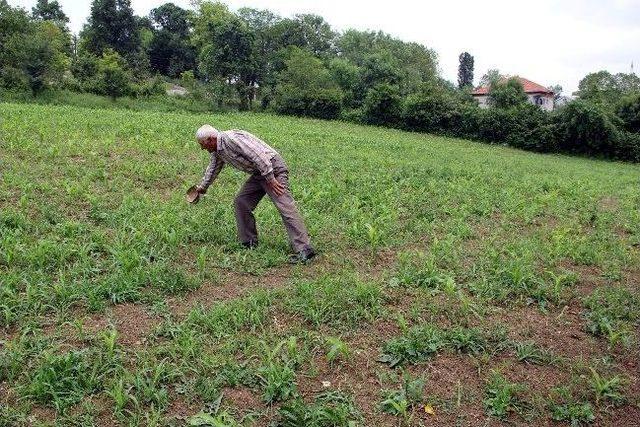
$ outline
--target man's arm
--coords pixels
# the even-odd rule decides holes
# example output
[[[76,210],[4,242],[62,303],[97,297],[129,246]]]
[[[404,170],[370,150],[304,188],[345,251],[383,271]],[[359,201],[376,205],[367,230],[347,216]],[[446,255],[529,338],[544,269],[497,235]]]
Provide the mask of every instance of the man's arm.
[[[220,158],[213,152],[211,155],[211,160],[199,185],[198,186],[198,191],[203,194],[206,193],[207,189],[211,184],[217,177],[221,170],[224,165],[224,161]]]

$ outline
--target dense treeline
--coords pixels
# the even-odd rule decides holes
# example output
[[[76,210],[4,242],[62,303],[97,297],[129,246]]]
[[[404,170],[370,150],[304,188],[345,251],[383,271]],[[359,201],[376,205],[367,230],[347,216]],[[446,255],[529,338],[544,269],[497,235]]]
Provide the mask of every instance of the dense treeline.
[[[338,33],[320,16],[304,14],[283,18],[267,10],[243,8],[235,12],[223,4],[204,1],[194,2],[195,10],[185,10],[169,2],[154,9],[145,17],[135,16],[129,0],[93,0],[89,19],[77,37],[67,29],[68,20],[57,1],[40,0],[30,12],[9,6],[5,0],[0,0],[0,84],[5,91],[29,91],[37,97],[44,91],[65,89],[76,92],[89,92],[112,97],[149,97],[165,93],[165,82],[177,83],[189,91],[188,97],[216,108],[256,109],[317,118],[346,120],[461,137],[547,152],[563,151],[640,161],[640,79],[634,74],[612,74],[603,71],[586,76],[579,84],[578,99],[552,113],[547,113],[528,103],[522,87],[516,80],[501,79],[497,70],[490,70],[480,81],[491,86],[491,109],[480,109],[470,95],[473,79],[473,57],[466,52],[461,54],[458,87],[439,77],[436,52],[420,44],[401,41],[383,33],[351,30]]]

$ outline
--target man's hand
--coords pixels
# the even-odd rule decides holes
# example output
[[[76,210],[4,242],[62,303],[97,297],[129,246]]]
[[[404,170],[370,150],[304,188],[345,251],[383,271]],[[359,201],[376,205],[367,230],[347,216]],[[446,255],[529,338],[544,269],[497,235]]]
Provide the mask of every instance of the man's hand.
[[[277,179],[273,178],[267,182],[268,187],[272,190],[275,195],[279,197],[279,196],[283,195],[286,191],[286,189]]]
[[[205,194],[207,191],[207,189],[199,185],[197,185],[196,189],[199,194]]]

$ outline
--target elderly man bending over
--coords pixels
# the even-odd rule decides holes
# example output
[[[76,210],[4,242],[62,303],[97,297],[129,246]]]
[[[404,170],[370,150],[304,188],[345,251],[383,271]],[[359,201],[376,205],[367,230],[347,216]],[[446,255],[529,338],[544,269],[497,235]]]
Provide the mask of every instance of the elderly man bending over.
[[[293,263],[307,262],[317,254],[311,246],[309,236],[289,189],[287,167],[279,153],[257,137],[245,131],[239,130],[219,131],[209,125],[203,125],[196,133],[196,138],[201,148],[211,153],[211,161],[201,182],[197,187],[199,193],[204,194],[226,163],[251,175],[241,189],[234,201],[238,235],[241,244],[247,248],[254,248],[258,243],[258,235],[253,211],[265,194],[269,195],[281,215],[292,247],[295,253],[289,260]]]

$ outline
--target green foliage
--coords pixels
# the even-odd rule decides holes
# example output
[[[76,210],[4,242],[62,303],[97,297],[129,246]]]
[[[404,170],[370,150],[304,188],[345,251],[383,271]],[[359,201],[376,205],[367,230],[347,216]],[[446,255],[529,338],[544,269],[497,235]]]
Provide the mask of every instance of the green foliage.
[[[332,79],[330,73],[318,58],[303,50],[294,49],[285,63],[285,69],[279,74],[275,98],[276,109],[279,113],[330,119],[336,118],[339,114],[343,95],[339,87]]]
[[[571,427],[578,427],[587,425],[591,423],[595,420],[594,410],[592,406],[589,402],[576,400],[571,394],[570,390],[566,387],[559,387],[552,390],[552,398],[548,405],[552,414],[552,418],[556,421],[566,421],[570,423]]]
[[[380,408],[383,412],[402,417],[405,421],[409,420],[410,415],[409,411],[414,407],[422,403],[424,391],[425,381],[420,378],[413,378],[408,374],[403,372],[401,389],[397,390],[383,391],[383,400],[380,404]]]
[[[584,300],[584,305],[587,310],[584,315],[587,321],[586,329],[593,335],[607,337],[611,346],[621,342],[628,347],[633,336],[632,331],[640,319],[640,299],[638,295],[623,287],[616,286],[614,287],[604,287],[594,290],[593,293]]]
[[[407,363],[414,364],[428,359],[442,351],[448,350],[461,353],[474,354],[497,350],[500,348],[501,336],[487,333],[475,328],[456,327],[448,330],[441,329],[433,325],[428,324],[413,327],[401,337],[390,340],[383,346],[383,353],[379,360],[393,367]]]
[[[403,109],[403,119],[404,125],[411,129],[430,133],[445,134],[463,134],[464,130],[460,129],[460,107],[454,99],[439,91],[430,91],[432,92],[415,94],[409,96],[404,103]]]
[[[616,110],[616,114],[623,124],[626,130],[630,132],[640,133],[640,94],[635,94],[623,98],[617,105]]]
[[[573,274],[565,274],[557,275],[552,272],[547,272],[543,274],[537,273],[526,256],[517,256],[512,258],[503,258],[499,257],[494,259],[487,275],[478,282],[471,285],[470,289],[474,294],[488,299],[506,302],[524,302],[528,304],[534,303],[544,307],[550,304],[559,304],[566,298],[565,291],[577,282],[577,277]]]
[[[498,418],[503,419],[507,417],[509,413],[513,412],[518,413],[522,410],[524,403],[520,395],[526,390],[524,386],[520,384],[510,383],[498,372],[493,372],[490,379],[486,385],[485,390],[485,397],[483,401],[484,406],[487,413]]]
[[[149,58],[151,70],[170,77],[178,77],[181,73],[195,69],[195,50],[189,41],[191,26],[190,21],[192,13],[171,3],[166,3],[152,10],[149,14],[150,19],[155,25],[149,47]]]
[[[5,3],[0,5],[0,41],[2,45],[0,52],[0,85],[7,88],[18,89],[29,89],[35,95],[39,94],[49,86],[60,82],[64,71],[68,66],[69,60],[66,49],[68,44],[68,35],[51,21],[31,21],[24,10],[18,8],[14,9]]]
[[[214,415],[207,413],[200,413],[192,416],[188,418],[187,423],[188,426],[208,427],[237,427],[241,426],[229,413],[222,411]]]
[[[364,101],[363,110],[363,119],[367,124],[384,125],[388,125],[392,126],[397,125],[400,118],[402,110],[401,103],[401,99],[398,87],[385,83],[380,83],[370,89]]]
[[[348,345],[338,338],[334,337],[327,337],[326,341],[328,348],[326,356],[328,362],[332,365],[339,360],[347,361],[350,357],[350,351]]]
[[[122,57],[132,59],[138,53],[141,46],[140,35],[130,0],[92,0],[91,9],[87,24],[80,33],[81,41],[81,46],[89,52],[99,57],[114,50]]]
[[[515,354],[518,361],[524,362],[528,364],[544,365],[545,364],[554,364],[556,360],[552,353],[536,345],[535,342],[530,341],[526,342],[516,342],[514,345]]]
[[[618,375],[608,378],[602,377],[594,368],[589,368],[591,373],[590,384],[595,396],[596,404],[599,404],[601,400],[606,400],[610,401],[615,405],[619,405],[625,401],[623,390],[623,381]]]
[[[489,92],[489,99],[492,106],[496,108],[510,108],[525,104],[527,101],[527,96],[522,85],[518,79],[514,77],[515,78],[510,78],[505,81],[500,81],[492,82]]]
[[[501,73],[498,69],[490,69],[480,78],[479,86],[484,87],[490,87],[498,83],[503,77]]]
[[[474,67],[474,57],[467,52],[462,52],[459,57],[458,80],[458,86],[461,90],[466,87],[473,87]]]
[[[349,427],[356,426],[361,417],[352,400],[339,392],[326,392],[315,396],[313,403],[305,403],[302,399],[298,398],[283,405],[279,410],[279,419],[276,425],[279,427]]]
[[[47,352],[40,357],[40,363],[30,376],[28,384],[22,388],[22,395],[41,403],[50,405],[61,411],[74,404],[79,402],[87,395],[100,390],[104,379],[109,373],[109,360],[103,360],[100,354],[92,353],[85,351],[73,351],[59,355]]]
[[[36,19],[54,21],[59,27],[64,28],[69,21],[69,19],[63,11],[58,1],[38,0],[36,4],[32,9],[32,16]]]
[[[591,154],[604,153],[611,153],[617,141],[618,137],[617,130],[610,115],[595,105],[587,102],[578,100],[571,103],[561,109],[557,116],[560,148],[569,151]]]
[[[363,321],[371,321],[377,317],[381,311],[383,299],[382,291],[379,286],[374,283],[363,282],[354,277],[326,276],[312,281],[302,281],[296,284],[294,294],[287,302],[288,308],[294,313],[302,315],[311,324],[318,326],[325,324],[332,325],[355,325]]]
[[[112,50],[106,50],[101,57],[97,61],[96,77],[94,83],[93,91],[99,94],[107,95],[113,99],[126,95],[130,92],[130,88],[129,83],[131,79],[126,70],[124,62],[118,53]]]
[[[577,93],[580,99],[597,105],[607,110],[613,109],[620,99],[626,96],[640,93],[640,77],[632,73],[618,73],[614,75],[606,71],[599,71],[586,75],[579,83]]]
[[[263,400],[268,403],[281,401],[285,401],[296,395],[297,391],[295,381],[295,373],[292,368],[285,364],[272,361],[258,370],[258,377],[263,388]]]

